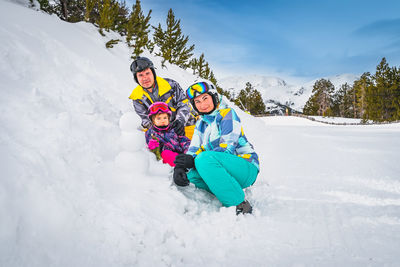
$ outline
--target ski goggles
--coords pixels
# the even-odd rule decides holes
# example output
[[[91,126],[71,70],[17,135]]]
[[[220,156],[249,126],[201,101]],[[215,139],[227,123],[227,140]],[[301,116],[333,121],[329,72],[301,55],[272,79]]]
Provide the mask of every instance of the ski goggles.
[[[189,99],[193,99],[199,95],[200,95],[207,92],[211,89],[215,89],[214,88],[211,84],[211,86],[205,82],[200,82],[190,86],[186,91],[186,94]]]
[[[157,102],[153,104],[149,107],[149,112],[151,115],[159,113],[166,113],[171,114],[171,110],[169,109],[168,105],[163,102]]]

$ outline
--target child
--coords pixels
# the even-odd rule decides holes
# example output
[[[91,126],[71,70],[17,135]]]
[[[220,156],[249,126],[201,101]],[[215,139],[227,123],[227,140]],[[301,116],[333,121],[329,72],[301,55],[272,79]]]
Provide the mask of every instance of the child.
[[[171,126],[170,121],[172,113],[167,104],[163,102],[154,102],[149,108],[149,118],[152,123],[152,125],[149,130],[145,132],[146,142],[150,151],[159,148],[161,155],[162,160],[163,158],[163,163],[167,163],[173,167],[175,166],[174,162],[175,158],[178,154],[186,153],[188,149],[190,144],[190,140],[185,136],[179,136]]]

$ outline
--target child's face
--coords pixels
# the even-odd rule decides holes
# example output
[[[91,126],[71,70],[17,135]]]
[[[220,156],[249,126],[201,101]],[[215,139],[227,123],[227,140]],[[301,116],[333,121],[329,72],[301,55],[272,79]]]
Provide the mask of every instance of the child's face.
[[[156,114],[153,119],[153,122],[155,126],[168,126],[169,124],[169,117],[167,113],[158,113],[160,114]]]

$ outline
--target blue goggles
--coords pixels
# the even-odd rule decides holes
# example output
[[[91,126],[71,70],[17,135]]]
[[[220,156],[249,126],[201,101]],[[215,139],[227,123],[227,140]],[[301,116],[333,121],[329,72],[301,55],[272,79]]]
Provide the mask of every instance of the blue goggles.
[[[207,92],[211,89],[214,89],[214,87],[205,82],[200,82],[192,85],[186,90],[186,94],[189,99],[193,99],[199,95],[200,95]]]

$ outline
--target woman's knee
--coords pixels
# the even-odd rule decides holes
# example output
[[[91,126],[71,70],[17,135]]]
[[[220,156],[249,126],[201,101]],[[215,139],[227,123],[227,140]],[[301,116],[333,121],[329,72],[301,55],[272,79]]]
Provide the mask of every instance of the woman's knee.
[[[204,166],[207,167],[207,166],[210,162],[211,159],[211,161],[214,159],[212,155],[216,152],[210,151],[205,151],[196,156],[195,161],[195,167],[198,169],[204,167]]]

